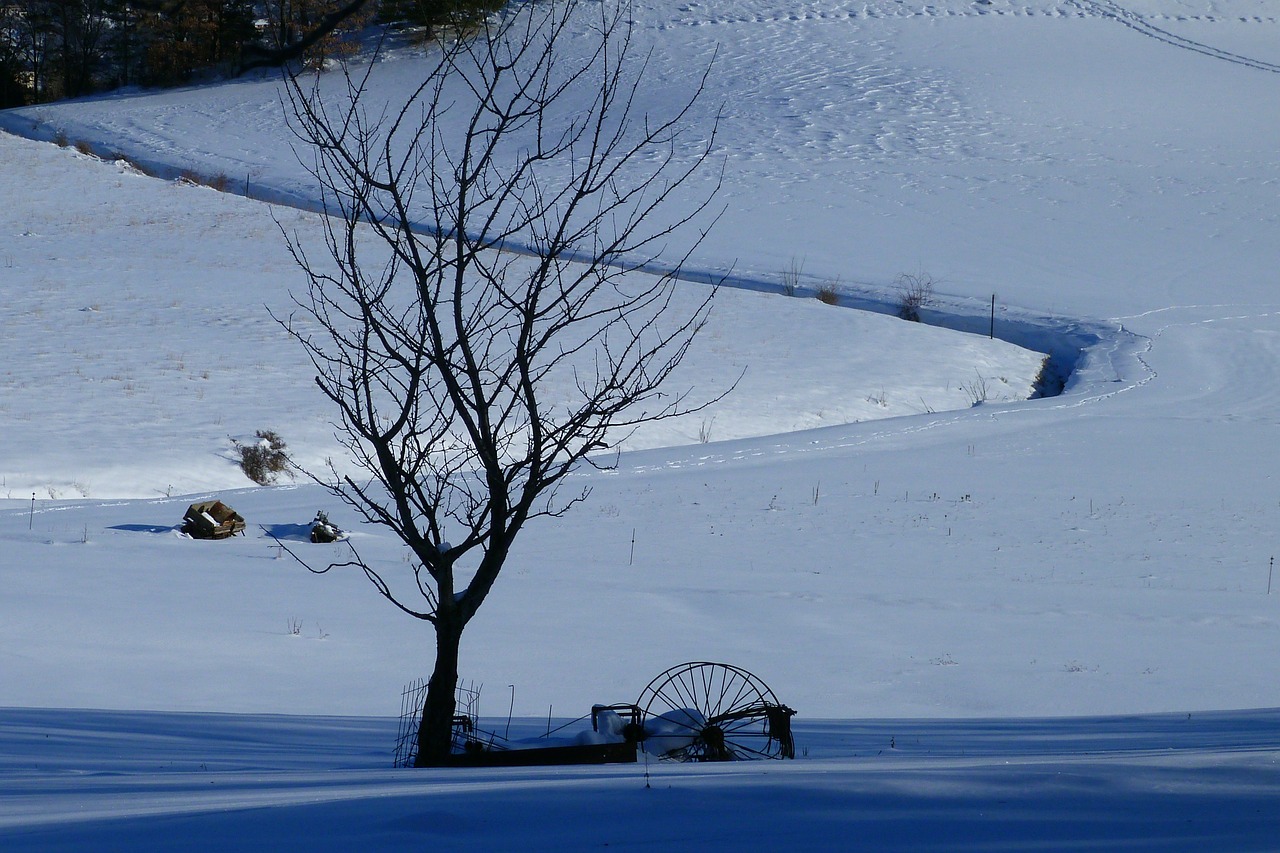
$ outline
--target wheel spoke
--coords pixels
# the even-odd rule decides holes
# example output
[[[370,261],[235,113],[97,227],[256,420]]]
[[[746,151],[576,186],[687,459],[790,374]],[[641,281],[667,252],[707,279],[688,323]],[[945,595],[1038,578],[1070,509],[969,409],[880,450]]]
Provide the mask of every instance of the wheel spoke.
[[[767,744],[762,748],[755,748],[742,743],[738,740],[728,744],[729,748],[735,756],[745,760],[756,758],[772,758],[776,757],[777,753],[769,750]]]
[[[649,683],[637,703],[646,718],[662,718],[676,735],[692,737],[691,743],[667,753],[666,758],[693,761],[793,757],[789,728],[782,729],[781,737],[771,730],[778,712],[794,713],[779,704],[771,690],[750,673],[738,667],[708,662],[693,662],[671,668]],[[690,714],[677,713],[686,709],[701,715],[701,721]]]
[[[727,709],[717,713],[730,713],[751,704],[751,702],[764,699],[759,692],[748,682],[743,679],[736,694]]]

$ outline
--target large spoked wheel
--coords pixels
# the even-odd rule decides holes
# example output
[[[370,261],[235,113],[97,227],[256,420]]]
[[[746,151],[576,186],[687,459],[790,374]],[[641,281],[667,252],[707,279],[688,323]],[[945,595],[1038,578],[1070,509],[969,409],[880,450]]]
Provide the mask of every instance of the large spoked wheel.
[[[731,665],[708,662],[690,662],[671,668],[654,679],[642,692],[636,705],[643,710],[647,747],[663,757],[684,761],[719,761],[795,757],[790,720],[795,712],[779,702],[769,687],[748,671]]]

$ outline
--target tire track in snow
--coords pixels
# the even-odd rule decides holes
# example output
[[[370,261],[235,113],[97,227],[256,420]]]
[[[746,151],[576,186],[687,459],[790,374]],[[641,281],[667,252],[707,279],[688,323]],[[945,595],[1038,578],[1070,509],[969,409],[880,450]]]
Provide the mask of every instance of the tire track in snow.
[[[1070,0],[1082,9],[1093,13],[1101,17],[1121,23],[1137,32],[1175,47],[1182,48],[1208,56],[1259,70],[1280,74],[1280,65],[1270,63],[1220,49],[1169,32],[1153,25],[1144,16],[1127,10],[1111,0]],[[1250,19],[1258,21],[1263,19]]]
[[[1246,63],[1271,64],[1227,52],[1172,34],[1151,24],[1151,20],[1206,23],[1236,22],[1241,23],[1276,24],[1280,18],[1260,15],[1225,16],[1218,14],[1186,15],[1156,14],[1144,16],[1125,9],[1111,0],[1064,0],[1037,8],[1026,5],[995,6],[993,0],[974,0],[970,3],[947,5],[936,4],[908,5],[904,3],[866,2],[856,5],[838,2],[833,4],[811,3],[804,7],[784,10],[765,8],[755,12],[743,9],[739,3],[721,11],[711,8],[714,4],[692,2],[679,5],[667,19],[648,25],[657,30],[691,27],[724,27],[747,24],[789,25],[815,21],[866,21],[932,18],[1104,18],[1119,21],[1144,33],[1179,46]]]
[[[745,24],[767,24],[782,25],[818,21],[846,20],[851,21],[900,20],[922,18],[1024,17],[1087,17],[1089,12],[1074,6],[1070,0],[1048,4],[1041,8],[1026,6],[997,7],[988,0],[961,3],[941,1],[937,3],[912,4],[869,0],[861,3],[811,3],[782,10],[769,6],[756,11],[744,9],[740,3],[724,4],[725,8],[716,9],[721,4],[692,2],[681,4],[671,13],[671,17],[652,25],[656,29],[663,30],[675,27],[731,26]]]
[[[1254,390],[1236,399],[1235,411],[1223,410],[1217,413],[1225,420],[1240,420],[1240,412],[1258,408],[1271,413],[1277,407],[1268,404],[1280,400],[1280,392],[1274,391],[1276,370],[1271,370],[1261,377],[1251,375],[1259,370],[1261,365],[1268,363],[1274,364],[1275,360],[1261,357],[1256,348],[1249,348],[1243,369],[1231,362],[1234,351],[1221,354],[1222,361],[1228,365],[1227,372],[1236,377],[1238,383]],[[1162,338],[1169,332],[1280,316],[1279,310],[1246,310],[1252,307],[1261,309],[1265,307],[1226,303],[1202,305],[1177,305],[1148,311],[1122,319],[1144,318],[1171,312],[1208,311],[1221,312],[1215,315],[1204,314],[1186,319],[1167,322],[1152,332],[1149,340],[1154,344],[1155,340]],[[1211,384],[1203,387],[1201,395],[1217,393],[1234,386],[1219,386]],[[1158,372],[1145,360],[1145,352],[1138,357],[1152,374],[1151,379],[1158,378]]]

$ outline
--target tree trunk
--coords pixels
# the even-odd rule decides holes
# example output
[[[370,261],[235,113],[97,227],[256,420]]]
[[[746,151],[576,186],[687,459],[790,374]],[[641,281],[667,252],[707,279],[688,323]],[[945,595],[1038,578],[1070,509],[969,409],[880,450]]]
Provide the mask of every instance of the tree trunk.
[[[458,660],[462,626],[442,617],[436,624],[436,663],[429,681],[418,733],[418,748],[415,763],[417,767],[443,766],[451,751],[453,718],[455,711],[455,695],[458,676]]]
[[[522,526],[536,518],[558,518],[585,499],[590,489],[558,495],[558,485],[585,465],[614,467],[596,455],[632,427],[699,411],[724,394],[694,404],[691,391],[661,391],[706,322],[714,288],[689,312],[671,305],[675,277],[664,273],[622,288],[617,277],[650,258],[681,268],[717,216],[710,202],[720,182],[691,183],[714,149],[718,115],[703,127],[699,106],[710,66],[679,86],[689,93],[642,117],[638,106],[649,101],[644,54],[635,48],[628,1],[521,3],[517,14],[477,18],[475,35],[444,40],[435,47],[427,79],[401,104],[383,104],[360,73],[345,77],[347,90],[330,97],[291,73],[288,88],[294,130],[317,157],[307,169],[339,214],[321,226],[334,265],[311,266],[297,239],[286,233],[290,252],[307,273],[308,291],[294,302],[319,330],[317,337],[277,317],[316,367],[315,382],[341,413],[340,438],[369,476],[367,485],[342,476],[326,484],[335,496],[393,532],[417,558],[408,584],[389,583],[370,565],[353,560],[385,597],[405,613],[434,624],[437,654],[420,717],[415,766],[440,766],[450,759],[461,632],[487,597]],[[340,6],[300,40],[246,58],[245,67],[297,57],[369,0],[337,0]],[[402,263],[366,265],[364,241],[353,238],[373,222],[379,243]],[[586,66],[572,63],[556,46],[559,38],[588,39]],[[537,255],[534,264],[481,249],[513,241]],[[542,389],[566,380],[576,387],[575,399],[551,404]],[[476,570],[456,596],[454,570],[459,560]],[[393,590],[416,591],[422,600],[401,601]],[[672,257],[668,240],[692,242]],[[571,116],[561,116],[570,103],[585,105]],[[460,545],[439,543],[445,529]]]

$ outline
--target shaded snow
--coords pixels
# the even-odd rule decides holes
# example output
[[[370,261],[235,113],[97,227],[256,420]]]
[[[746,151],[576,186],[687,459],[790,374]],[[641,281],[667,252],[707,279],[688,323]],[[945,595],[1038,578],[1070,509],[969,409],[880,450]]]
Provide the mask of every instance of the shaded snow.
[[[0,775],[7,793],[0,805],[0,835],[9,850],[226,850],[246,847],[320,851],[420,849],[423,844],[466,850],[514,849],[544,851],[608,848],[836,850],[856,846],[885,851],[1142,849],[1259,851],[1272,849],[1280,821],[1272,807],[1278,773],[1272,749],[1277,715],[1268,712],[1065,720],[811,722],[797,727],[797,738],[808,754],[794,761],[703,765],[658,763],[598,767],[424,771],[386,770],[383,750],[393,731],[385,720],[122,713],[0,710]]]

